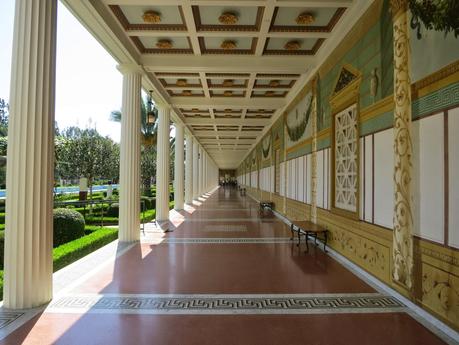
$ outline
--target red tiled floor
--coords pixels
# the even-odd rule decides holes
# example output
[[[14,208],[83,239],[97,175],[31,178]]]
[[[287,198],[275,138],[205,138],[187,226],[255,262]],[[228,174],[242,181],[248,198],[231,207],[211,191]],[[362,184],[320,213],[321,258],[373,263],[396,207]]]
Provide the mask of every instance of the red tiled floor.
[[[13,333],[0,344],[50,344],[76,345],[107,344],[114,345],[118,344],[205,345],[239,345],[243,344],[258,345],[302,345],[306,344],[323,345],[399,345],[415,344],[420,345],[446,344],[409,316],[402,313],[386,314],[338,314],[316,315],[266,315],[208,316],[182,315],[178,316],[91,314],[80,315],[74,314],[44,314],[33,319],[21,329]]]
[[[300,315],[291,314],[279,315],[175,315],[125,314],[111,308],[108,313],[62,314],[46,312],[34,318],[3,340],[0,344],[181,344],[258,345],[331,344],[335,345],[362,344],[380,345],[393,344],[444,344],[441,340],[407,314],[397,312]],[[131,294],[246,294],[343,293],[362,293],[375,292],[372,288],[322,251],[313,246],[309,254],[304,254],[304,245],[300,248],[291,243],[275,243],[149,244],[137,244],[124,254],[73,289],[72,293]],[[177,240],[187,238],[245,238],[290,237],[289,227],[276,218],[259,218],[258,205],[247,197],[240,198],[235,191],[220,189],[200,205],[174,214],[173,224],[178,224],[173,232],[165,234],[153,234],[157,239],[163,237]],[[247,231],[214,231],[221,225],[246,227]],[[250,221],[238,221],[238,218],[251,218]],[[192,221],[183,221],[183,217]]]
[[[356,293],[375,292],[373,289],[338,263],[318,250],[311,250],[310,254],[304,254],[293,245],[287,244],[198,244],[150,245],[144,244],[135,246],[113,264],[108,266],[75,290],[76,292],[131,293],[174,293],[178,294],[255,293]]]

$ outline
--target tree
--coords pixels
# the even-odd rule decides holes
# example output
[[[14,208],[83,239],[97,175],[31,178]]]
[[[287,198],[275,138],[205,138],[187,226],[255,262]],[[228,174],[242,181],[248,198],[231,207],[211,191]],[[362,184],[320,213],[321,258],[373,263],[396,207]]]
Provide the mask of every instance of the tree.
[[[56,174],[65,179],[71,179],[85,177],[88,179],[88,185],[90,189],[90,197],[92,200],[92,187],[96,178],[111,179],[118,179],[119,173],[119,149],[118,144],[113,142],[110,138],[101,136],[96,129],[90,128],[82,129],[75,127],[70,127],[63,131],[62,135],[56,141]]]
[[[0,137],[6,137],[8,133],[8,124],[9,106],[4,99],[0,98]]]
[[[143,186],[144,194],[149,195],[151,194],[151,178],[156,175],[156,156],[157,136],[158,126],[156,121],[153,125],[148,123],[148,112],[150,111],[149,107],[151,107],[151,99],[143,100],[142,98],[141,103],[141,134],[142,132],[141,141],[142,146],[141,153],[141,177]],[[110,113],[110,121],[121,122],[121,111],[115,110]],[[171,138],[171,158],[173,158],[175,138]],[[157,119],[158,112],[157,108],[154,106],[151,110]],[[173,165],[173,159],[171,159],[172,163]]]

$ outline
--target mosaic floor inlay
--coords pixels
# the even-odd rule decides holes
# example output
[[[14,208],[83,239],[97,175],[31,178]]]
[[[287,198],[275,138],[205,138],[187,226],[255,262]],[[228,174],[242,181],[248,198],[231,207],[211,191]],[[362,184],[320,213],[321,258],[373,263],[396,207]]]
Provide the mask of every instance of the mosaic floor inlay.
[[[123,313],[164,314],[262,314],[266,313],[273,314],[295,314],[338,313],[362,313],[399,312],[404,310],[405,306],[392,297],[374,293],[368,294],[321,294],[267,295],[137,295],[78,295],[64,296],[51,303],[45,312],[70,313],[78,312],[91,313],[108,313],[112,312]]]

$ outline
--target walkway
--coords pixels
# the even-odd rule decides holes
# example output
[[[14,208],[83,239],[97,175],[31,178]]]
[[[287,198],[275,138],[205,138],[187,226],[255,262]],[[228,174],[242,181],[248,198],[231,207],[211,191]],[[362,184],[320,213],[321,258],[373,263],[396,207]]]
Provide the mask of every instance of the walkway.
[[[257,204],[248,197],[239,197],[234,189],[219,189],[183,212],[175,213],[168,234],[147,227],[141,244],[111,248],[119,254],[97,264],[92,261],[80,262],[83,271],[69,285],[56,287],[55,298],[47,308],[4,339],[1,344],[152,344],[347,344],[445,344],[442,340],[412,317],[406,307],[399,301],[378,291],[318,248],[313,247],[308,254],[291,243],[289,229],[282,221],[275,217],[260,218]]]

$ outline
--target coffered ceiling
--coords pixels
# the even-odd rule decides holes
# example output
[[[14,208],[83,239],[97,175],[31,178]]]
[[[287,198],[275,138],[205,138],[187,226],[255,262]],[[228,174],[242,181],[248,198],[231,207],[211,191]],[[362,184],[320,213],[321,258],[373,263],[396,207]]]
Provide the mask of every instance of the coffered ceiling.
[[[87,6],[76,0],[63,0],[70,8],[118,60],[127,60],[118,55],[129,55],[130,59],[143,66],[150,80],[148,86],[153,90],[155,99],[167,102],[172,105],[176,117],[183,121],[221,168],[234,168],[260,136],[304,84],[309,72],[317,65],[317,55],[336,31],[339,24],[349,13],[353,0],[168,0],[89,0]],[[97,14],[91,13],[93,19],[84,16],[91,10]],[[113,42],[117,43],[121,47],[114,47]]]

